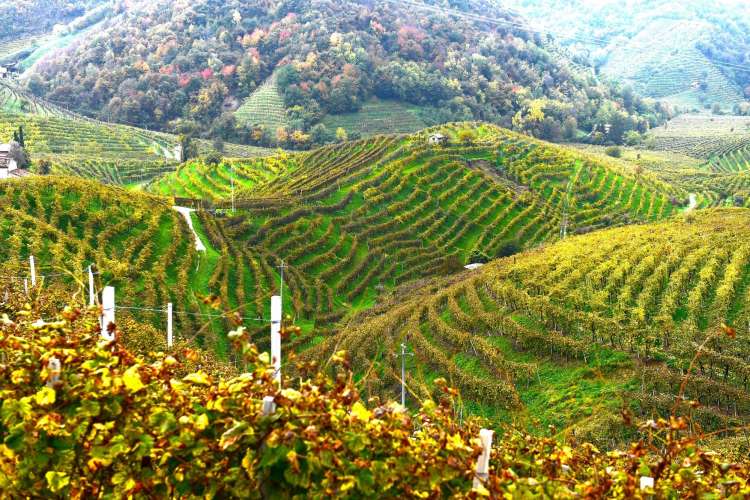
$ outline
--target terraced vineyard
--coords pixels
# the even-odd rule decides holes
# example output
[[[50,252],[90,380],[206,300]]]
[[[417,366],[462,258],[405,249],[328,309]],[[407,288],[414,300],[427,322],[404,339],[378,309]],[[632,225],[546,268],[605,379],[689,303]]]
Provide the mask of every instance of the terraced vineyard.
[[[743,209],[697,211],[693,223],[677,218],[661,223],[608,230],[570,239],[545,248],[494,262],[479,270],[451,279],[432,282],[420,289],[407,288],[372,312],[312,349],[307,355],[324,357],[334,349],[348,350],[357,366],[371,375],[362,384],[372,393],[393,396],[399,383],[401,359],[392,356],[403,342],[416,355],[409,369],[411,391],[423,395],[433,391],[432,379],[443,375],[462,390],[471,411],[492,414],[498,406],[563,426],[578,422],[581,433],[618,433],[615,427],[622,406],[630,406],[644,416],[671,408],[687,368],[700,344],[706,341],[703,354],[685,391],[686,398],[699,401],[704,407],[694,414],[706,428],[719,428],[750,416],[747,363],[750,313],[750,243],[750,211]],[[723,323],[737,327],[737,339],[728,338],[719,327]]]
[[[726,109],[743,100],[740,89],[734,84],[697,49],[696,45],[707,33],[710,27],[702,22],[691,22],[670,18],[666,16],[654,20],[634,37],[614,47],[603,70],[607,75],[632,82],[637,90],[645,95],[665,100],[675,105],[689,108],[703,108],[703,101],[710,104],[719,103]],[[696,86],[696,82],[704,82],[706,88],[702,91]]]
[[[211,277],[219,256],[211,247],[205,253],[196,251],[194,238],[182,216],[171,208],[169,200],[74,178],[48,177],[29,177],[22,180],[0,181],[0,236],[4,243],[0,248],[0,279],[4,283],[15,280],[17,285],[29,275],[28,256],[33,253],[39,266],[39,275],[49,275],[48,282],[75,285],[77,279],[85,281],[85,267],[91,263],[102,273],[97,279],[97,286],[112,285],[117,287],[118,307],[122,314],[132,314],[165,330],[166,315],[162,311],[168,302],[173,302],[175,311],[175,330],[178,335],[197,336],[220,355],[225,355],[228,343],[224,335],[233,321],[207,317],[222,313],[207,309],[200,300],[220,287]],[[257,327],[257,322],[248,320],[247,327]],[[145,308],[147,311],[130,311],[129,307]],[[236,269],[241,271],[246,265],[238,261]],[[203,232],[197,220],[197,231]]]
[[[225,201],[231,197],[232,182],[234,185],[236,198],[244,198],[259,185],[270,181],[278,176],[284,170],[295,164],[296,160],[285,155],[266,159],[226,161],[216,166],[207,165],[197,161],[187,162],[179,167],[176,171],[172,170],[169,174],[157,178],[150,182],[147,188],[150,192],[167,196],[185,197],[216,202]]]
[[[647,177],[637,178],[579,155],[488,125],[456,125],[440,129],[454,139],[452,146],[436,148],[427,146],[429,130],[412,136],[384,136],[321,149],[287,159],[287,169],[266,168],[277,176],[264,184],[264,160],[236,165],[238,183],[246,187],[245,195],[237,197],[238,214],[218,219],[201,213],[201,221],[214,248],[221,249],[222,256],[215,282],[223,284],[221,299],[230,304],[255,303],[244,308],[247,315],[259,313],[279,278],[275,269],[283,259],[287,267],[290,295],[286,311],[300,318],[327,326],[347,312],[369,307],[380,293],[411,280],[461,269],[475,248],[493,257],[518,246],[533,246],[558,239],[560,235],[589,231],[599,227],[665,218],[678,209],[668,199],[681,193]],[[228,208],[229,181],[227,165],[211,170],[194,165],[152,184],[151,191],[206,197]],[[456,143],[459,131],[471,129],[476,137],[473,144]],[[246,275],[237,273],[232,266],[241,261],[252,263]]]
[[[725,155],[750,145],[750,118],[738,116],[720,116],[697,114],[681,115],[670,121],[666,125],[652,130],[649,134],[653,138],[656,150],[686,154],[695,158],[706,160]]]
[[[329,115],[324,118],[323,123],[330,130],[334,131],[339,128],[343,128],[349,133],[355,132],[365,137],[383,134],[402,133],[414,133],[426,127],[425,121],[421,120],[419,107],[395,101],[381,100],[376,100],[364,104],[360,112],[341,115]]]
[[[273,131],[280,127],[285,127],[289,124],[283,98],[277,87],[276,75],[274,74],[251,95],[245,100],[239,109],[235,112],[235,116],[238,122],[250,125],[262,125]]]

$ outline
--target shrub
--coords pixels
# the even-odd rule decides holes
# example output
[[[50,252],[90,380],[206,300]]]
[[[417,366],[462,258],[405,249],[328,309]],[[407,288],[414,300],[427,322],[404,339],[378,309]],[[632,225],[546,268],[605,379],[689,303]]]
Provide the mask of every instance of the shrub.
[[[509,240],[500,244],[495,258],[501,258],[508,257],[514,255],[518,253],[522,250],[522,246],[518,241],[514,240]]]
[[[610,146],[606,148],[605,149],[605,154],[611,157],[616,158],[621,158],[622,154],[622,149],[618,146]]]
[[[490,257],[483,251],[475,247],[472,251],[469,257],[467,264],[482,263],[482,264],[490,262]]]
[[[223,158],[221,154],[217,151],[213,150],[204,155],[203,160],[207,165],[213,166],[217,166],[222,162]]]

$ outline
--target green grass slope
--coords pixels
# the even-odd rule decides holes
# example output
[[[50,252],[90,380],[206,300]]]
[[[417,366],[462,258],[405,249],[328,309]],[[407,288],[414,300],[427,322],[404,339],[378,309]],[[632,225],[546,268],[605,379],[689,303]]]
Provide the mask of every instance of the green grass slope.
[[[679,217],[662,223],[618,228],[569,239],[550,246],[496,262],[462,276],[405,289],[309,352],[308,356],[326,355],[333,350],[346,349],[364,375],[363,384],[372,395],[398,392],[401,360],[393,356],[404,342],[415,355],[409,362],[409,388],[418,395],[432,392],[434,378],[444,377],[461,389],[468,413],[556,425],[558,429],[577,430],[576,438],[600,440],[621,437],[619,412],[624,406],[645,416],[669,412],[687,369],[700,345],[706,343],[684,392],[686,398],[700,402],[693,416],[707,428],[722,428],[750,417],[750,395],[747,391],[747,373],[750,265],[750,211],[743,209],[698,211],[688,223]],[[728,338],[719,326],[723,323],[737,327],[737,339]]]

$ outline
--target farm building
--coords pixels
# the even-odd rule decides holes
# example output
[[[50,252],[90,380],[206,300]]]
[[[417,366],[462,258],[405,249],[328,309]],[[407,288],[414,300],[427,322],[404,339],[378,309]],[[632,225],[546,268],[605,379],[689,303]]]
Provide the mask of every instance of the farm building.
[[[18,163],[13,152],[14,146],[18,148],[18,144],[0,144],[0,179],[6,179],[12,177],[21,177],[27,174],[28,172],[19,168]]]
[[[433,146],[442,145],[446,143],[447,143],[447,137],[444,135],[439,133],[435,133],[435,134],[430,135],[428,139],[428,143]]]

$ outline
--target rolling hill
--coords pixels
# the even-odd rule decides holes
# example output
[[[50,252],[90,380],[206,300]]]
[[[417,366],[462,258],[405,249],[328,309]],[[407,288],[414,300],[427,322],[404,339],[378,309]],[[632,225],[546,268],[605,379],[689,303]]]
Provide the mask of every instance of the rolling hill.
[[[223,209],[224,217],[200,216],[213,247],[224,249],[222,279],[230,280],[230,293],[237,288],[231,262],[253,262],[254,276],[244,276],[245,297],[256,297],[253,312],[259,309],[274,281],[274,268],[285,261],[291,297],[287,311],[325,328],[348,312],[369,308],[379,295],[397,285],[421,278],[454,272],[476,257],[492,258],[596,228],[662,219],[681,209],[673,201],[687,199],[687,193],[646,176],[560,148],[485,124],[457,124],[408,136],[383,136],[292,155],[280,162],[278,157],[210,167],[194,162],[151,183],[147,189],[158,194],[191,197]],[[437,131],[451,138],[447,146],[429,147],[427,137]],[[234,177],[236,214],[230,213],[232,179]]]
[[[623,406],[642,416],[668,413],[679,393],[684,374],[699,349],[703,352],[686,387],[684,397],[702,404],[692,415],[706,429],[722,428],[750,419],[750,397],[747,391],[748,294],[750,251],[747,242],[750,212],[744,209],[701,210],[689,218],[677,217],[661,223],[612,229],[577,237],[491,263],[477,271],[400,290],[393,297],[351,322],[308,354],[325,358],[333,349],[351,352],[354,364],[369,377],[362,382],[371,395],[394,396],[397,391],[401,360],[393,356],[404,342],[415,356],[409,363],[409,388],[416,398],[433,392],[433,379],[442,375],[462,390],[467,412],[529,423],[537,420],[585,440],[604,441],[623,438],[620,413]],[[736,326],[736,339],[728,337],[719,325]]]
[[[114,124],[91,119],[34,96],[6,80],[0,80],[0,140],[7,141],[20,126],[24,128],[26,149],[34,163],[43,160],[50,161],[54,173],[72,175],[114,184],[141,184],[161,174],[175,170],[179,162],[178,136],[151,131],[127,125]],[[227,143],[223,147],[223,153],[228,157],[247,158],[272,154],[270,149]],[[213,151],[213,143],[199,139],[196,144],[199,155]]]

